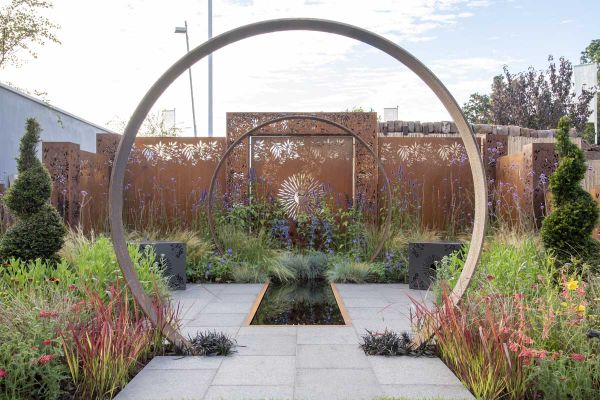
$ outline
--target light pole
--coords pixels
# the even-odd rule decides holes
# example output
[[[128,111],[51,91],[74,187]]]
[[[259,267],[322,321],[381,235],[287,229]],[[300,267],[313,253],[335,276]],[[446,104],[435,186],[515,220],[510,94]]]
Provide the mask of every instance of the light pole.
[[[211,137],[213,136],[213,67],[212,52],[208,57],[208,136]],[[208,0],[208,39],[210,40],[212,37],[212,0]]]
[[[192,111],[193,121],[194,133],[194,137],[197,137],[197,132],[196,121],[195,110],[192,77],[191,66],[188,70],[189,74],[190,89],[191,99]],[[189,45],[189,39],[187,25],[187,21],[184,21],[184,27],[175,27],[175,33],[185,33],[186,40],[187,52],[190,50]]]

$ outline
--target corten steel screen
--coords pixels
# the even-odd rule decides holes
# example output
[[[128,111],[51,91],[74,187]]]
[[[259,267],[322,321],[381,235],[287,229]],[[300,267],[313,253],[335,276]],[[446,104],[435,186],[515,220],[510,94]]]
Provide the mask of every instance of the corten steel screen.
[[[431,229],[464,229],[472,225],[474,208],[474,195],[473,182],[466,152],[460,138],[443,138],[379,137],[379,155],[389,177],[392,190],[395,220],[402,218],[419,221],[423,227]],[[384,198],[380,195],[379,202],[381,208],[386,206]],[[380,176],[380,191],[384,184]]]
[[[148,225],[190,227],[199,208],[204,207],[212,173],[224,150],[224,138],[183,138],[149,137],[147,138],[137,138],[127,166],[124,191],[124,215],[130,227],[140,228]],[[224,186],[224,175],[219,179],[218,196]]]
[[[347,206],[352,204],[353,196],[353,139],[349,137],[299,136],[286,136],[280,137],[259,136],[251,138],[250,144],[249,161],[252,186],[251,190],[258,196],[273,196],[289,206],[293,209],[295,204],[301,204],[302,200],[299,196],[327,196],[332,202],[334,208]]]

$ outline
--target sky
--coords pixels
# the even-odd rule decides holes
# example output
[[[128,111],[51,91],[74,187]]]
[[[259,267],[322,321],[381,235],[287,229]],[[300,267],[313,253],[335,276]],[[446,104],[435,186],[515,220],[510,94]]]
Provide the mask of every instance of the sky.
[[[600,0],[520,0],[213,0],[213,35],[256,21],[288,17],[309,17],[336,20],[368,29],[393,41],[417,57],[440,78],[461,105],[472,92],[488,92],[493,77],[507,64],[512,73],[531,67],[546,68],[548,55],[563,56],[577,64],[581,52],[592,39],[600,38]],[[58,107],[100,125],[114,127],[127,120],[145,93],[161,74],[186,52],[185,35],[174,33],[174,28],[187,21],[191,48],[207,40],[207,0],[102,0],[53,0],[54,7],[46,15],[61,27],[56,33],[62,44],[49,44],[38,49],[39,58],[33,59],[22,52],[23,66],[0,69],[0,80],[27,89],[47,92],[47,100]],[[342,111],[359,107],[382,114],[385,107],[398,107],[399,119],[427,121],[450,120],[449,115],[430,90],[408,69],[383,53],[353,40],[329,34],[310,32],[284,32],[254,37],[226,47],[213,55],[214,75],[214,136],[225,135],[225,112],[278,111]],[[193,135],[189,77],[183,73],[155,104],[153,113],[174,109],[176,122],[184,137]],[[207,61],[202,60],[192,68],[198,136],[207,134]],[[0,0],[1,6],[9,0]]]

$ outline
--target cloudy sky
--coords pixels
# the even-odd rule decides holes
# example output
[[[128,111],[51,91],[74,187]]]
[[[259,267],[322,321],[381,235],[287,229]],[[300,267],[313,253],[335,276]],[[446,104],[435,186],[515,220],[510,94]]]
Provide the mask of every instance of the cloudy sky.
[[[311,17],[338,20],[371,30],[392,40],[423,61],[447,86],[461,104],[475,91],[487,92],[492,79],[506,63],[514,73],[530,66],[543,69],[548,55],[564,56],[577,64],[580,53],[591,40],[600,37],[597,21],[600,10],[600,0],[521,0],[213,0],[214,36],[240,25],[267,19],[287,17]],[[0,70],[0,79],[27,89],[47,91],[49,101],[59,107],[101,125],[128,118],[143,95],[160,74],[186,52],[184,35],[174,34],[174,27],[188,21],[191,47],[195,47],[207,39],[207,0],[102,0],[54,0],[55,8],[47,15],[62,28],[56,33],[63,45],[48,45],[39,50],[39,59],[24,58],[24,66]],[[428,121],[450,118],[442,106],[416,76],[389,57],[352,40],[320,33],[288,32],[252,38],[227,47],[214,55],[214,135],[224,135],[226,111],[340,111],[358,106],[382,113],[384,107],[399,107],[399,119]],[[188,76],[184,73],[156,103],[155,110],[175,109],[177,122],[187,136],[193,134]],[[207,132],[207,66],[204,60],[193,67],[194,87],[199,136]]]

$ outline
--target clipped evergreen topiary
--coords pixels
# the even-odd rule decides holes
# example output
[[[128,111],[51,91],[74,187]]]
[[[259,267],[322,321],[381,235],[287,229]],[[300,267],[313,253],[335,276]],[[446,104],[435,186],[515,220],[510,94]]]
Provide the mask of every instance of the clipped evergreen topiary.
[[[567,262],[573,257],[586,261],[598,261],[600,257],[600,243],[591,236],[599,215],[598,207],[590,194],[583,189],[581,182],[585,175],[586,168],[584,154],[569,138],[570,123],[567,118],[563,117],[559,121],[556,139],[556,147],[560,158],[558,166],[549,179],[549,188],[552,195],[552,213],[544,219],[541,231],[541,237],[546,248],[554,251],[558,261]]]
[[[4,203],[17,219],[16,223],[10,227],[0,241],[0,258],[5,260],[13,257],[25,260],[44,259],[52,259],[63,245],[66,229],[59,214],[48,202],[51,194],[52,184],[49,174],[36,155],[37,146],[40,140],[41,128],[35,119],[29,118],[26,124],[26,131],[20,142],[20,154],[17,160],[18,177],[15,182],[9,189],[3,199]]]

